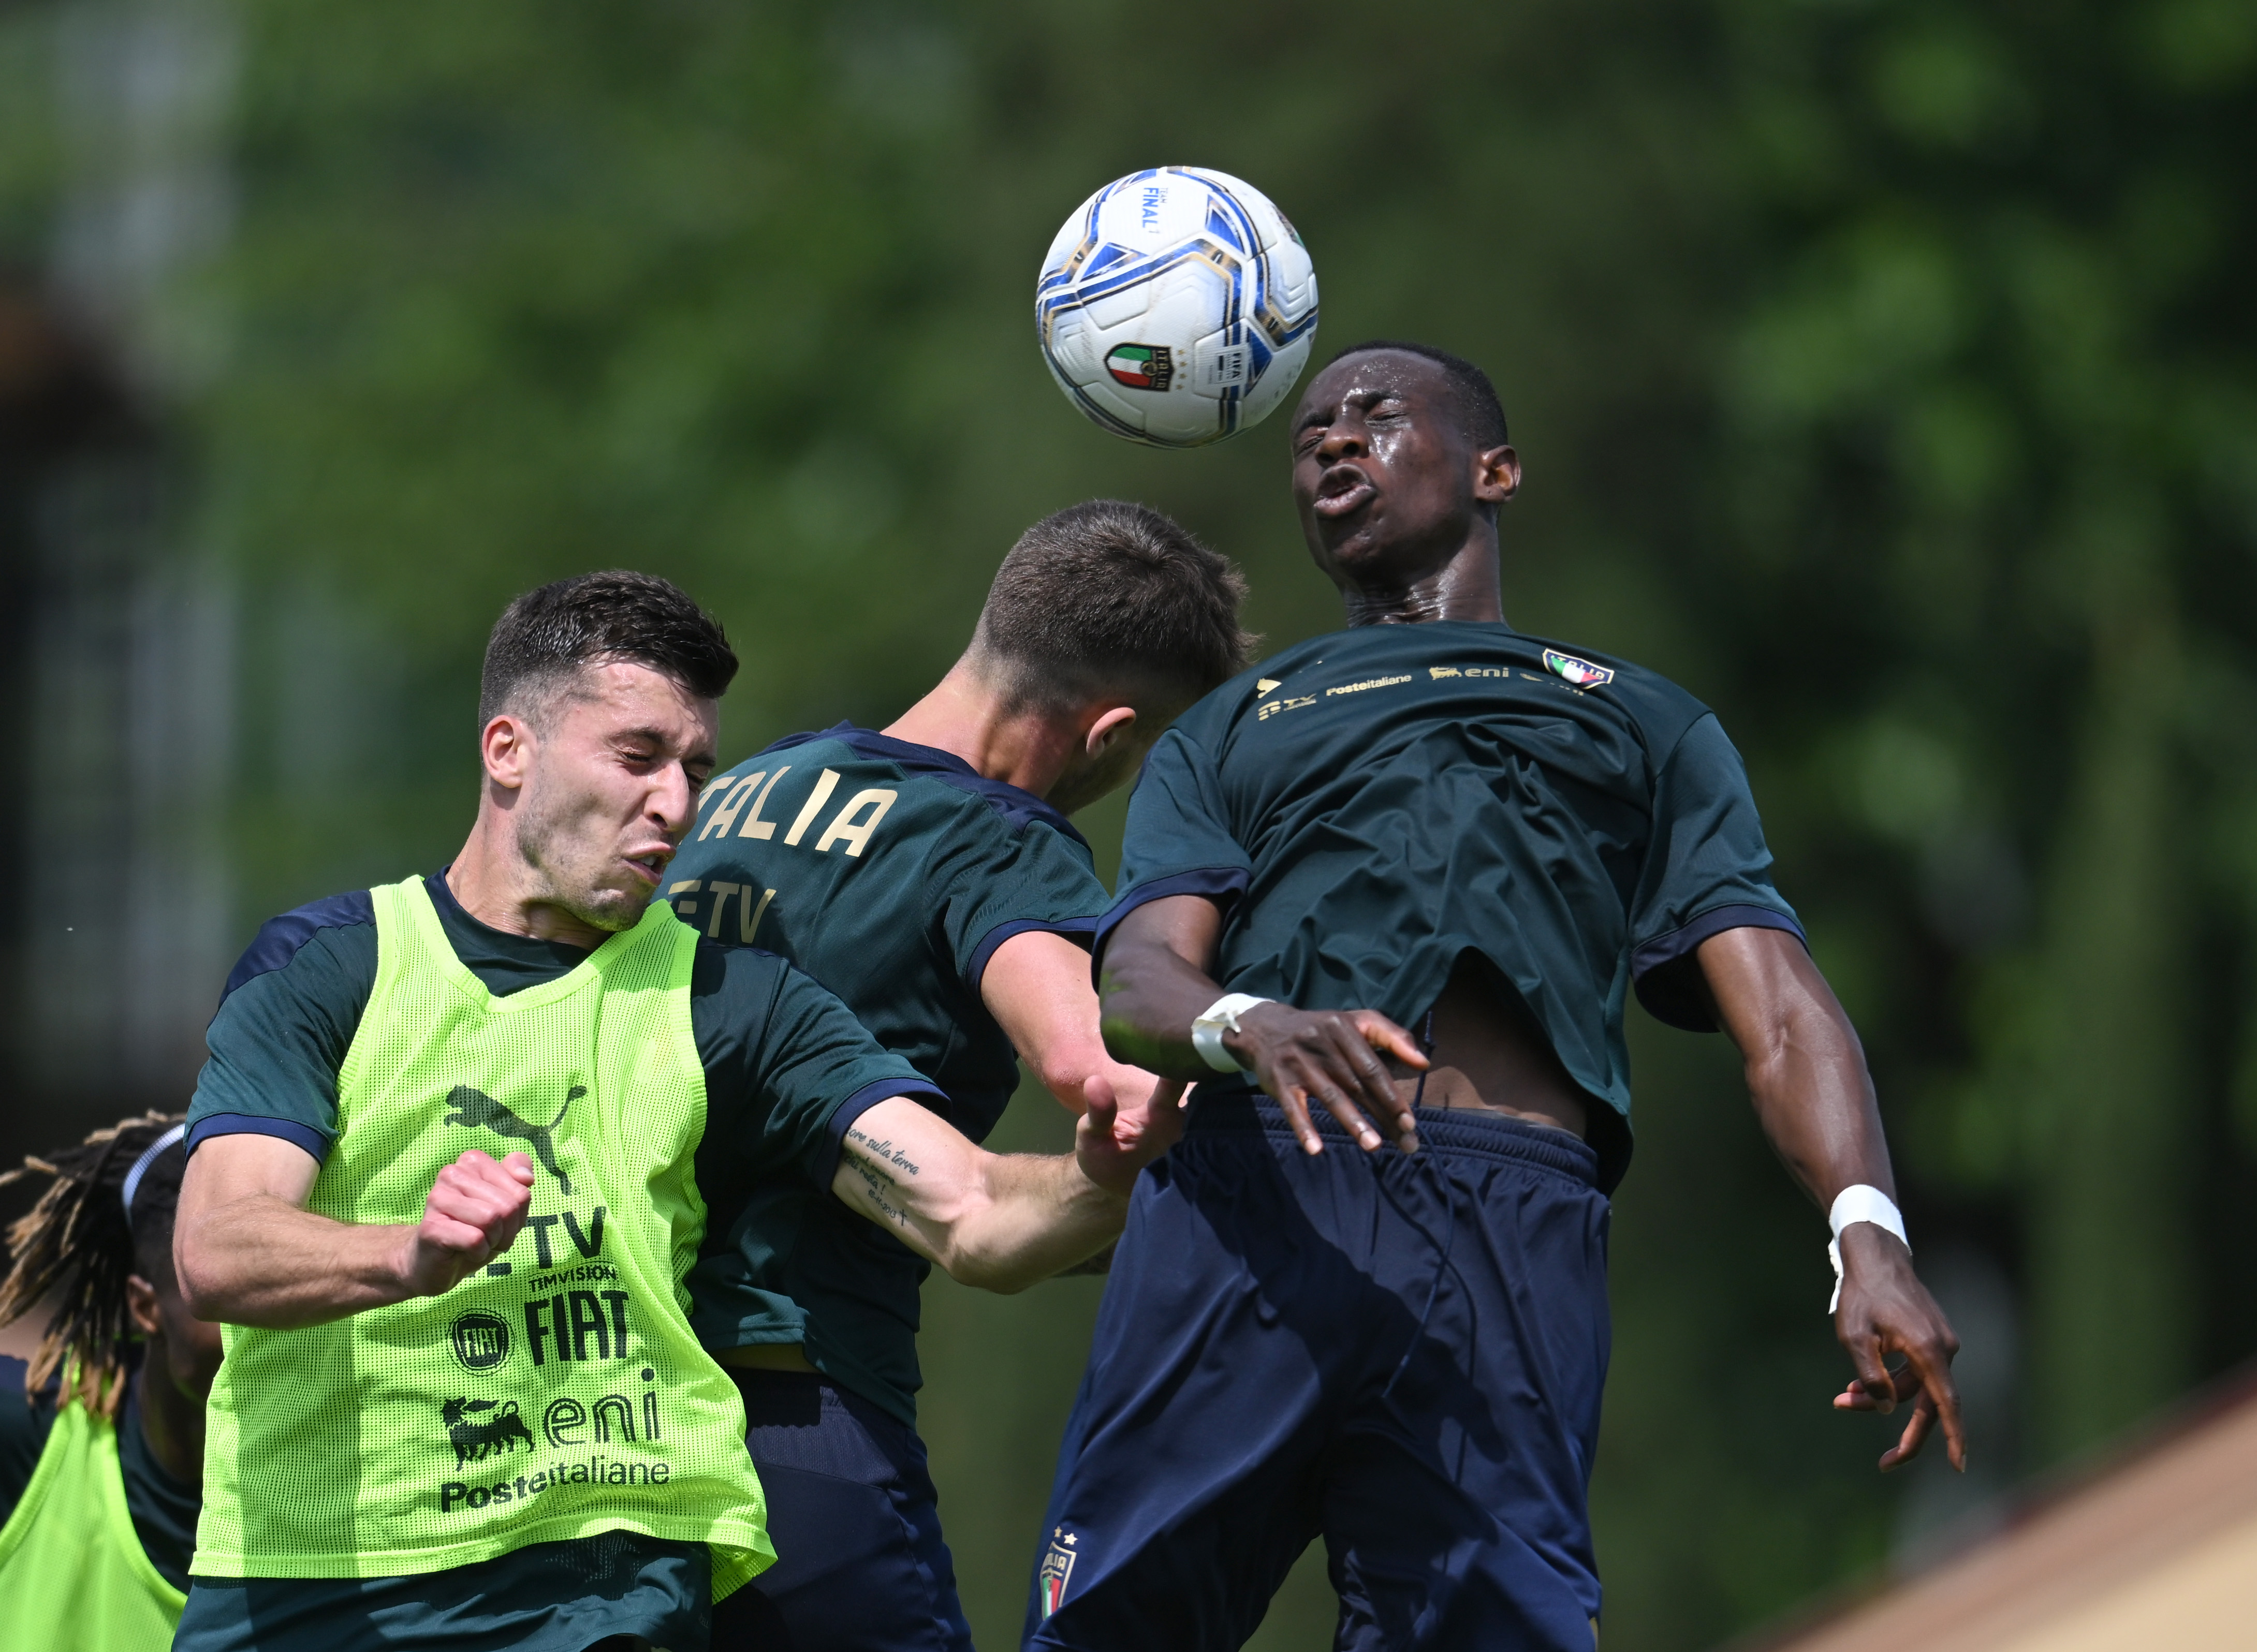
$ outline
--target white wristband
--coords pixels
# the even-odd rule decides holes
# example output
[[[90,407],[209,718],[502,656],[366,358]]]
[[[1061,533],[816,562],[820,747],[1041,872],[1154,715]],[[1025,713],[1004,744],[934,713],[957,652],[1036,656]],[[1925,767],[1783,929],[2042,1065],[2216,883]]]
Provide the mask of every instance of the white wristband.
[[[1833,1237],[1829,1241],[1829,1253],[1835,1276],[1834,1290],[1827,1310],[1830,1316],[1838,1309],[1843,1274],[1839,1238],[1845,1227],[1862,1222],[1873,1224],[1893,1234],[1910,1249],[1901,1215],[1894,1202],[1878,1190],[1868,1184],[1854,1184],[1843,1190],[1832,1204],[1829,1218]]]
[[[1243,1070],[1221,1043],[1224,1033],[1239,1031],[1238,1017],[1250,1007],[1273,1000],[1241,993],[1228,993],[1219,999],[1192,1023],[1192,1041],[1197,1053],[1208,1067],[1221,1072],[1235,1072]]]

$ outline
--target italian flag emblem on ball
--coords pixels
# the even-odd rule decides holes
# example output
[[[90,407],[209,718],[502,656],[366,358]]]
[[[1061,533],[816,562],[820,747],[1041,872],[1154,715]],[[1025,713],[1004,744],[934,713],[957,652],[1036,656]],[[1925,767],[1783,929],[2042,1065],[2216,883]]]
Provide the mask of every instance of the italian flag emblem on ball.
[[[1123,344],[1108,352],[1104,364],[1110,376],[1118,383],[1129,387],[1165,392],[1175,373],[1170,348],[1166,345]]]

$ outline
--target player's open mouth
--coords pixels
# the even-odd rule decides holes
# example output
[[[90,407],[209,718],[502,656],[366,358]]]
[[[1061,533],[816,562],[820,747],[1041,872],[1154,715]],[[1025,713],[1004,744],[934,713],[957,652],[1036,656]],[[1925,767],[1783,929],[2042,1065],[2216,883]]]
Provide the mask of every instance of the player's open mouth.
[[[672,851],[653,851],[626,858],[627,864],[635,869],[638,874],[654,886],[660,881],[664,867],[672,858]]]
[[[1333,467],[1321,477],[1312,508],[1320,516],[1335,519],[1353,512],[1376,498],[1376,491],[1365,475],[1355,467],[1344,464]]]

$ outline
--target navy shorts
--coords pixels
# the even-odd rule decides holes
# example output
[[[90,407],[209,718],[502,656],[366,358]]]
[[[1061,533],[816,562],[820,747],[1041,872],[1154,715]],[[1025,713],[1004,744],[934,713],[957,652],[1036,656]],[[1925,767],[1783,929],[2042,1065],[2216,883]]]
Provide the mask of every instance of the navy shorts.
[[[1362,1153],[1327,1119],[1322,1156],[1304,1154],[1274,1103],[1239,1093],[1197,1101],[1185,1140],[1141,1177],[1104,1295],[1088,1368],[1063,1444],[1026,1626],[1029,1648],[1202,1651],[1241,1647],[1302,1550],[1321,1535],[1341,1606],[1337,1647],[1590,1652],[1600,1599],[1586,1504],[1610,1339],[1604,1273],[1610,1205],[1595,1186],[1596,1154],[1566,1133],[1482,1112],[1422,1109],[1419,1154]]]
[[[620,1652],[657,1646],[676,1652],[705,1652],[711,1587],[710,1555],[704,1543],[666,1542],[621,1530],[534,1544],[484,1561],[433,1573],[361,1579],[194,1578],[173,1645],[180,1652],[393,1652],[409,1647],[471,1652]]]
[[[815,1374],[725,1366],[739,1387],[747,1416],[747,1445],[762,1482],[777,1563],[713,1608],[712,1652],[972,1652],[971,1632],[959,1604],[952,1561],[944,1542],[923,1445],[912,1428],[862,1397]]]

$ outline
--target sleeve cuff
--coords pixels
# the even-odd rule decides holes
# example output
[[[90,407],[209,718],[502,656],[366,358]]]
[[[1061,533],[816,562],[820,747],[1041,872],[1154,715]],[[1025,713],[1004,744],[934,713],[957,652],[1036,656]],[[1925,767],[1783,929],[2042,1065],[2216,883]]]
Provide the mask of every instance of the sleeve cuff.
[[[817,1187],[827,1192],[836,1175],[846,1132],[861,1115],[885,1100],[899,1096],[917,1098],[944,1115],[951,1098],[937,1086],[918,1077],[885,1078],[867,1084],[850,1094],[833,1112],[810,1168]]]
[[[1090,944],[1100,920],[1094,915],[1065,920],[1019,919],[996,926],[981,939],[966,965],[966,978],[973,992],[978,992],[986,969],[994,953],[1004,943],[1022,933],[1042,932],[1059,934],[1086,948]]]
[[[1638,946],[1632,952],[1631,971],[1639,1001],[1650,1014],[1665,1024],[1690,1032],[1716,1031],[1716,1026],[1692,957],[1701,944],[1716,935],[1737,928],[1771,928],[1789,933],[1808,946],[1807,935],[1795,918],[1776,909],[1751,905],[1734,905],[1714,908],[1667,934]]]
[[[298,1121],[263,1116],[232,1113],[215,1113],[194,1123],[185,1136],[185,1152],[191,1156],[204,1141],[214,1137],[239,1134],[258,1134],[277,1137],[300,1147],[320,1164],[325,1161],[331,1147],[331,1139],[322,1132]]]
[[[1185,894],[1206,897],[1226,912],[1248,888],[1250,875],[1243,868],[1209,867],[1190,870],[1140,884],[1118,899],[1098,921],[1092,944],[1092,979],[1095,983],[1103,951],[1114,929],[1136,908],[1153,900]]]

